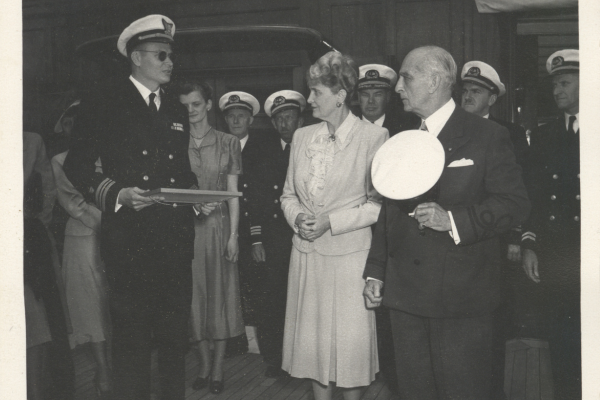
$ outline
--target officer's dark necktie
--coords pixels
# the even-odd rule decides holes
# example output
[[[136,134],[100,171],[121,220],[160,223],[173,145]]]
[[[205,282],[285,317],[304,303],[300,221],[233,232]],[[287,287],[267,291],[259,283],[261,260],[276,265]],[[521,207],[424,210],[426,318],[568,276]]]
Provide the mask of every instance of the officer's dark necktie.
[[[283,160],[283,165],[287,168],[289,164],[290,151],[291,147],[289,143],[286,143],[285,148],[284,147],[282,158],[283,156],[282,162]]]
[[[428,129],[426,125],[425,120],[423,120],[421,125],[419,129],[420,130],[427,131],[428,133]]]
[[[153,113],[157,113],[158,111],[155,101],[156,95],[155,93],[151,93],[149,96],[149,107],[152,112],[153,110]]]
[[[576,116],[571,116],[569,117],[568,134],[571,135],[575,135],[574,124],[574,123],[576,120]]]

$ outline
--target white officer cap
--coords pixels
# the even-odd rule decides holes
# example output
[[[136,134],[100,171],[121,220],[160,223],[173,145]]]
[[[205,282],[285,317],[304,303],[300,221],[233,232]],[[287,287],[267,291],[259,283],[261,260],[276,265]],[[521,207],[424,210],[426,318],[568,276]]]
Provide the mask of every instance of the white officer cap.
[[[302,94],[292,90],[283,90],[274,93],[267,98],[264,105],[264,109],[267,115],[270,117],[283,110],[292,108],[297,109],[301,112],[306,108],[306,100]]]
[[[548,72],[551,76],[560,74],[569,73],[579,73],[579,50],[573,49],[565,49],[556,52],[551,55],[548,59],[546,63],[546,68]]]
[[[257,99],[253,96],[245,92],[239,91],[233,91],[225,94],[220,98],[219,102],[219,106],[220,110],[224,112],[228,109],[233,108],[241,108],[246,109],[251,112],[252,116],[256,115],[260,109],[260,105]]]
[[[478,61],[472,61],[466,63],[463,67],[461,74],[461,80],[464,82],[470,82],[485,88],[496,94],[500,97],[506,93],[505,85],[501,82],[498,74],[494,68],[484,62]]]
[[[368,64],[359,67],[359,74],[358,89],[372,89],[381,88],[390,89],[394,88],[399,77],[393,69],[384,65],[376,64]]]
[[[149,15],[131,23],[121,34],[118,40],[117,45],[119,51],[122,55],[127,56],[128,49],[132,49],[139,44],[145,42],[153,42],[174,43],[173,37],[175,33],[175,23],[169,18],[162,15]]]
[[[79,105],[81,101],[80,99],[77,99],[67,107],[63,113],[61,115],[54,127],[54,133],[59,133],[63,131],[62,124],[61,122],[68,110]]]
[[[373,160],[371,173],[374,187],[382,195],[393,200],[407,200],[424,194],[434,186],[440,177],[444,168],[445,156],[443,146],[435,136],[422,130],[409,130],[398,133],[383,144],[376,153]]]

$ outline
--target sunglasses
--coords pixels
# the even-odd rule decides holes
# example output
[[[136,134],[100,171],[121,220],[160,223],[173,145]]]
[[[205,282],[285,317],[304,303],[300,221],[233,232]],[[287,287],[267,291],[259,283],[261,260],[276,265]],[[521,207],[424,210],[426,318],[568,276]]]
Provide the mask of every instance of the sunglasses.
[[[161,62],[165,61],[167,57],[174,63],[177,57],[176,54],[172,53],[168,53],[165,51],[159,51],[139,50],[134,50],[137,51],[154,53],[158,53],[158,58]]]

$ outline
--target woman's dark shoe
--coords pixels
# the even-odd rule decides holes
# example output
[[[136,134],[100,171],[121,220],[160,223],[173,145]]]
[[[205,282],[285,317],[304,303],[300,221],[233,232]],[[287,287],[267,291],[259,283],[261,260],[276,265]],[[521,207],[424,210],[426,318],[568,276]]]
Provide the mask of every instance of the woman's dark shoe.
[[[192,387],[193,389],[197,391],[202,389],[208,385],[209,381],[208,376],[207,378],[197,377],[195,381],[193,382]]]
[[[218,394],[222,392],[224,389],[224,383],[221,381],[211,381],[209,387],[210,392],[214,394]]]

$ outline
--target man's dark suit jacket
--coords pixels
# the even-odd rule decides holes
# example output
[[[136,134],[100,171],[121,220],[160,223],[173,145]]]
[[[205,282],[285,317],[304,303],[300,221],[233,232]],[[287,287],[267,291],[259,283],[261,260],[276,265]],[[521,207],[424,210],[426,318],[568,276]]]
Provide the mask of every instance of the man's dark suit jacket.
[[[491,116],[490,115],[489,120],[495,122],[508,129],[510,136],[511,141],[513,145],[517,163],[524,169],[526,168],[527,156],[529,152],[529,144],[527,140],[527,136],[524,128],[519,125],[509,122],[497,119]]]
[[[438,232],[427,228],[420,232],[416,220],[400,210],[396,201],[385,199],[377,224],[364,275],[384,281],[384,306],[421,316],[437,318],[469,317],[490,313],[498,304],[500,299],[499,276],[502,263],[498,235],[523,222],[529,213],[530,205],[521,175],[521,168],[517,165],[508,134],[505,128],[457,107],[437,137],[445,149],[445,167],[439,181],[438,205],[452,212],[461,241],[458,246],[447,232]],[[472,160],[473,165],[449,168],[450,164],[461,159]]]
[[[509,122],[497,119],[491,116],[488,119],[508,129],[511,141],[513,145],[517,163],[521,166],[524,176],[528,166],[529,144],[527,140],[527,136],[524,128],[519,125]],[[504,234],[503,237],[507,244],[519,245],[521,241],[521,228],[517,227]]]
[[[555,241],[550,239],[559,239],[559,243],[563,248],[578,251],[580,244],[580,221],[581,211],[580,190],[580,177],[579,137],[570,135],[567,130],[564,114],[549,123],[543,125],[533,132],[531,139],[530,167],[526,177],[533,207],[530,219],[524,226],[523,232],[532,232],[537,239],[533,241],[534,236],[524,233],[522,245],[537,251],[540,244],[546,247],[556,245]]]
[[[138,211],[124,206],[116,213],[115,208],[118,193],[122,188],[137,187],[142,189],[175,188],[188,189],[196,185],[196,178],[191,170],[188,155],[189,131],[189,120],[185,108],[175,99],[163,93],[159,113],[153,113],[130,79],[122,79],[112,84],[97,88],[92,95],[82,101],[74,134],[76,138],[64,164],[65,174],[79,192],[84,195],[87,201],[94,202],[103,211],[101,234],[103,258],[108,262],[137,262],[193,259],[194,213],[190,206],[153,205]],[[102,165],[102,172],[96,172],[96,161],[100,157]]]
[[[280,200],[285,182],[289,158],[289,154],[286,156],[279,140],[265,140],[264,145],[264,158],[260,174],[260,190],[255,194],[258,196],[255,202],[251,203],[252,214],[257,216],[257,221],[261,228],[261,235],[253,236],[254,241],[262,241],[267,251],[267,257],[272,256],[274,252],[278,253],[277,260],[284,258],[289,261],[291,251],[293,231],[286,221],[281,207]]]
[[[262,209],[260,204],[263,188],[262,181],[264,172],[269,169],[268,150],[274,148],[274,138],[249,135],[248,140],[242,151],[242,175],[239,176],[238,190],[244,194],[240,200],[240,212],[239,235],[241,245],[249,246],[262,240],[262,231],[260,210]]]

